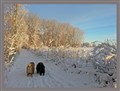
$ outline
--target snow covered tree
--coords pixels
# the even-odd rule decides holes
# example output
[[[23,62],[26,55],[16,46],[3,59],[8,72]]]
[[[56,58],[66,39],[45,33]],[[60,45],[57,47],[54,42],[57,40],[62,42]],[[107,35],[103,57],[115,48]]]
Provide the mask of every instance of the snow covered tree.
[[[5,5],[4,18],[4,29],[5,33],[4,38],[4,50],[5,62],[9,62],[11,61],[11,57],[15,52],[19,52],[20,49],[24,47],[27,48],[32,48],[29,46],[33,46],[34,50],[36,48],[38,48],[38,46],[40,46],[39,32],[32,30],[32,29],[28,31],[28,28],[32,27],[28,25],[31,25],[26,23],[29,23],[26,20],[28,13],[28,12],[23,5],[15,4],[11,4],[13,5]],[[35,17],[32,22],[32,23],[36,24],[35,23],[37,19]],[[36,28],[36,27],[38,25],[34,26],[36,30]],[[33,41],[31,44],[30,41]],[[31,32],[32,31],[34,32]]]

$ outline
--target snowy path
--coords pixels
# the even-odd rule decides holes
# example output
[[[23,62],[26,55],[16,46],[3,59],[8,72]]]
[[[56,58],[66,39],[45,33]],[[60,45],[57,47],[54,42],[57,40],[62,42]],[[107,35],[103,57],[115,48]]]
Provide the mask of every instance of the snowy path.
[[[75,88],[84,88],[97,87],[97,83],[95,83],[93,74],[87,74],[89,73],[83,74],[74,74],[66,73],[65,71],[61,70],[59,66],[57,66],[51,62],[50,61],[46,61],[42,56],[37,56],[31,52],[26,50],[21,50],[20,54],[16,57],[14,64],[10,69],[5,71],[5,86],[8,88]],[[26,65],[32,61],[34,61],[36,66],[38,62],[43,62],[45,64],[46,70],[45,76],[40,76],[38,73],[37,75],[35,70],[35,75],[34,73],[33,77],[27,77],[26,74]]]

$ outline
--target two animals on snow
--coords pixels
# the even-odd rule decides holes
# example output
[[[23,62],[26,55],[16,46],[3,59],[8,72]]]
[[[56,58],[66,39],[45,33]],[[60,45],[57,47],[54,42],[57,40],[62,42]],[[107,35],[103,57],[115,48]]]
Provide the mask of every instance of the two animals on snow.
[[[34,62],[30,62],[27,66],[26,70],[27,76],[31,76],[32,77],[34,73],[35,67],[35,63]],[[45,67],[43,63],[41,62],[39,62],[36,67],[36,71],[38,75],[39,73],[41,77],[42,74],[44,77],[45,73]]]

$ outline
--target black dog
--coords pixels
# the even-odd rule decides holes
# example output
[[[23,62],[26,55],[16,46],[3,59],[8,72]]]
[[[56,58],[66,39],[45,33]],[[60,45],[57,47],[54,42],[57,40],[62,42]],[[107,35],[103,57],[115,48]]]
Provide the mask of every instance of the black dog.
[[[43,63],[41,62],[39,62],[36,67],[37,74],[38,73],[41,75],[39,76],[43,75],[44,77],[45,73],[45,67]]]

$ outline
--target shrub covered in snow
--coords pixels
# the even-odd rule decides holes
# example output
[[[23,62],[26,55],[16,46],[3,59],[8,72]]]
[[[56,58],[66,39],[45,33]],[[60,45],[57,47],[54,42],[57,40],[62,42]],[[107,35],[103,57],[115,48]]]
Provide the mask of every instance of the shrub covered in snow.
[[[108,75],[108,76],[101,75],[97,75],[98,77],[98,79],[101,85],[101,86],[105,87],[103,86],[108,86],[108,84],[112,83],[112,85],[114,81],[112,81],[117,78],[116,74],[118,73],[116,73],[117,69],[117,50],[116,45],[112,45],[109,43],[102,43],[100,44],[94,48],[94,51],[93,49],[92,54],[89,58],[97,72],[100,73]],[[109,81],[108,79],[109,77]],[[113,80],[111,80],[112,78]]]

